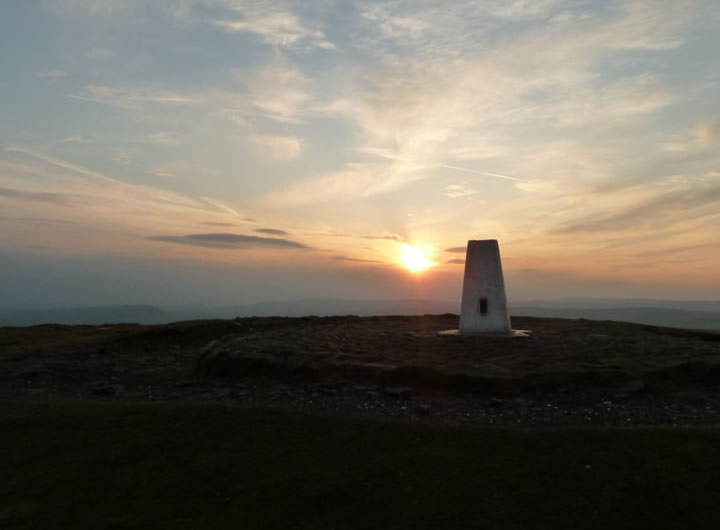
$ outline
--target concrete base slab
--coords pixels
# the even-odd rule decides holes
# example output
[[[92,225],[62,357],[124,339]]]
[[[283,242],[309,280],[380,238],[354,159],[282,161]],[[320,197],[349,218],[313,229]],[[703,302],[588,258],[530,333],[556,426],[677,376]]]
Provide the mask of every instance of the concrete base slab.
[[[458,329],[454,329],[439,331],[437,335],[446,336],[479,336],[493,338],[529,338],[532,332],[531,330],[511,330],[507,333],[493,333],[471,332],[462,332]]]

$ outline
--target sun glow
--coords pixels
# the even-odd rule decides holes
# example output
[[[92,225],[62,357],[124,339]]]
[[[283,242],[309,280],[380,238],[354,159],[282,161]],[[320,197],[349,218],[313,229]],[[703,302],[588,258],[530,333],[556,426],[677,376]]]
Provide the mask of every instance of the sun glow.
[[[437,264],[430,259],[433,252],[432,248],[427,246],[423,247],[414,247],[407,244],[401,244],[402,253],[401,258],[402,264],[409,270],[413,272],[420,272]]]

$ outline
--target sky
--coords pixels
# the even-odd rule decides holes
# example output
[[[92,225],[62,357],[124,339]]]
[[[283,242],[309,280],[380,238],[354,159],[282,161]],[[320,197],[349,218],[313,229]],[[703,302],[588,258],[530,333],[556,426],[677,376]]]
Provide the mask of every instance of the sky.
[[[464,0],[316,1],[235,0],[9,0],[0,3],[0,307],[132,303],[221,305],[307,298],[459,298],[467,240],[498,239],[510,299],[585,297],[720,299],[720,3],[715,0]]]

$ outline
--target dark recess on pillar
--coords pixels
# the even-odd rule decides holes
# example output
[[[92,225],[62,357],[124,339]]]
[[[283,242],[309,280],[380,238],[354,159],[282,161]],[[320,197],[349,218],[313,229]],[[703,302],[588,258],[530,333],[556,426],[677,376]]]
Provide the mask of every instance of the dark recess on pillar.
[[[481,315],[486,315],[488,312],[488,302],[487,298],[480,298],[478,302],[478,310]]]

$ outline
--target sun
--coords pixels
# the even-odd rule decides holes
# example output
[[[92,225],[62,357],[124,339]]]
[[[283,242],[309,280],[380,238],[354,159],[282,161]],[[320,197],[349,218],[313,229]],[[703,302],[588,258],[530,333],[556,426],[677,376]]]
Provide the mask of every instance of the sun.
[[[402,255],[401,256],[401,260],[404,266],[409,270],[413,272],[420,272],[437,264],[430,259],[430,257],[434,250],[430,247],[414,247],[407,244],[401,244]]]

